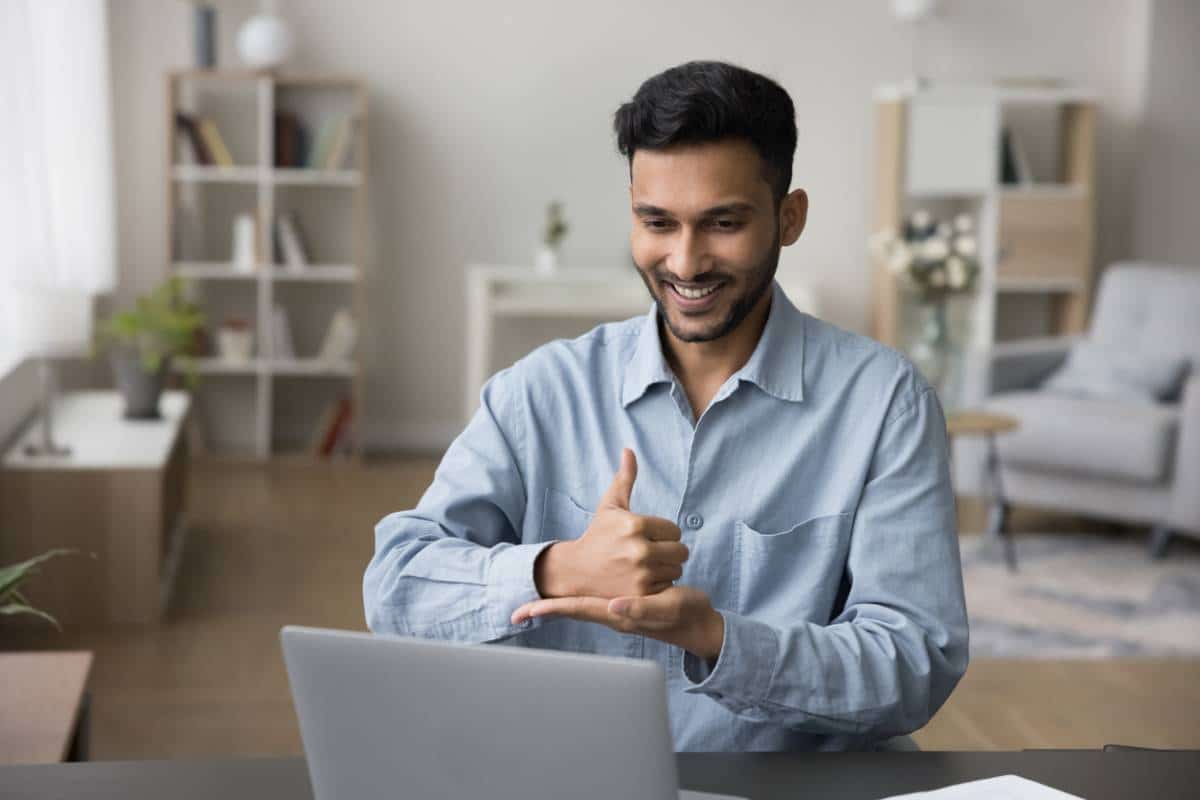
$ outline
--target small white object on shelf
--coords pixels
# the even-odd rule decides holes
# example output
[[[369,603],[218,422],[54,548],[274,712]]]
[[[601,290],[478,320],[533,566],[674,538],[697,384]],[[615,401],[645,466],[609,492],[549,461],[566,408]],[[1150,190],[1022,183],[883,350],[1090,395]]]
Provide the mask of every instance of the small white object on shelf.
[[[293,37],[290,29],[282,19],[273,14],[263,13],[250,18],[240,28],[237,35],[237,49],[243,61],[253,68],[266,69],[278,67],[289,57],[293,46]]]
[[[232,266],[234,271],[243,274],[254,273],[256,260],[256,223],[253,215],[248,213],[242,213],[235,218],[233,231]]]
[[[294,359],[296,355],[289,322],[285,308],[278,304],[273,307],[272,321],[273,325],[272,334],[273,358],[280,359]]]
[[[352,356],[357,336],[357,327],[352,316],[347,309],[339,309],[333,316],[317,357],[322,362],[349,360]]]
[[[277,224],[278,228],[279,244],[284,263],[288,270],[294,272],[303,272],[308,264],[308,257],[298,227],[294,214],[286,213],[280,215]]]
[[[247,327],[222,326],[217,332],[218,357],[223,361],[235,364],[246,364],[252,359],[254,338],[253,331]]]
[[[537,253],[535,263],[535,272],[540,275],[549,276],[556,274],[559,268],[560,262],[558,249],[550,246],[542,246]]]

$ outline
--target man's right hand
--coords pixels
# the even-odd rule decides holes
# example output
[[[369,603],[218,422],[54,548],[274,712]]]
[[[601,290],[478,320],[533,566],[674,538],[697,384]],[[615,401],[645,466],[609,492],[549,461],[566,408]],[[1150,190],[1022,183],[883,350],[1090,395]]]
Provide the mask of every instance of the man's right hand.
[[[630,511],[630,499],[637,471],[636,459],[632,450],[624,448],[620,468],[608,489],[600,500],[591,523],[579,539],[557,542],[544,550],[535,563],[535,583],[542,598],[581,596],[609,598],[655,594],[667,588],[682,575],[682,566],[688,557],[688,548],[681,543],[681,531],[672,521],[662,518],[635,514]]]

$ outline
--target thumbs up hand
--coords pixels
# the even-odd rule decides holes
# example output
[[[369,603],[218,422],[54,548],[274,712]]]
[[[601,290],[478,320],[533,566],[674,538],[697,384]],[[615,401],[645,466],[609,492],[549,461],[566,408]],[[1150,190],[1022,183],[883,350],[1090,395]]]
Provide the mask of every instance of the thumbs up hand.
[[[639,515],[630,511],[630,500],[637,472],[636,456],[627,448],[622,451],[621,465],[612,482],[598,503],[592,522],[578,539],[557,542],[542,552],[535,564],[535,583],[543,598],[578,596],[609,598],[655,594],[671,586],[673,581],[682,576],[682,566],[688,557],[688,548],[681,543],[681,530],[671,521],[663,518]]]

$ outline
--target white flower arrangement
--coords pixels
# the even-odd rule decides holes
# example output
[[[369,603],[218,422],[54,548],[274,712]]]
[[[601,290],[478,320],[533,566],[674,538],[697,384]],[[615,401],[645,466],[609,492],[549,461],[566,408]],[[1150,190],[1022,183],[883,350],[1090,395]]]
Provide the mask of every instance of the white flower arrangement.
[[[971,216],[965,213],[959,214],[951,221],[936,221],[928,211],[920,209],[910,215],[901,232],[885,228],[869,238],[869,251],[893,273],[918,289],[924,302],[937,302],[949,295],[972,291],[979,272],[978,245]]]

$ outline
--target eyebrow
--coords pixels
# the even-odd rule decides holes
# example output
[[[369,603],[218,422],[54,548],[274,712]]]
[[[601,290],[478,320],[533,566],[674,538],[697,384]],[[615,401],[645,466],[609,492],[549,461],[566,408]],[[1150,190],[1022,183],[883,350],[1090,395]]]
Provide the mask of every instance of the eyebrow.
[[[701,218],[750,212],[756,208],[752,203],[738,201],[708,208],[700,213]],[[665,209],[653,205],[642,203],[634,203],[633,212],[639,217],[659,216],[674,218],[673,214]]]

